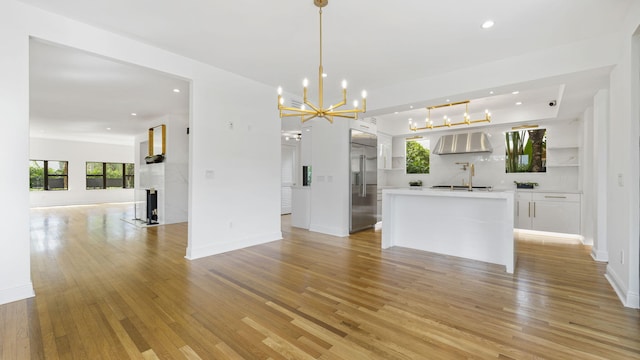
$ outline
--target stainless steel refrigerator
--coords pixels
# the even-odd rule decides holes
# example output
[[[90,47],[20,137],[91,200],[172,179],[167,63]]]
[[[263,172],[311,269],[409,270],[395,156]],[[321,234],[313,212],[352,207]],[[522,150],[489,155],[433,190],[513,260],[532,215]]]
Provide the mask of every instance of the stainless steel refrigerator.
[[[372,227],[376,224],[377,204],[377,136],[353,129],[350,129],[350,135],[351,139],[350,154],[350,233]]]

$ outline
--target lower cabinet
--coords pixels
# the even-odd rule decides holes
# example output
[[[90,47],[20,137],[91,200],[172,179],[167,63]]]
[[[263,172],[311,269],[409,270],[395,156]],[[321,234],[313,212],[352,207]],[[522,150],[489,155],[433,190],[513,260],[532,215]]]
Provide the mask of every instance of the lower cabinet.
[[[516,192],[516,201],[515,228],[554,232],[574,234],[580,234],[580,194],[568,193],[548,193],[526,192]]]

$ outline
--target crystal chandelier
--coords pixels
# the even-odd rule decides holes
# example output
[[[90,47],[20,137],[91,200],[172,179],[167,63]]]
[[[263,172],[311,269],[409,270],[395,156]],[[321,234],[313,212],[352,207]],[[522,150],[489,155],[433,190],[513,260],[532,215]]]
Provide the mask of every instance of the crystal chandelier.
[[[428,107],[428,115],[425,121],[425,127],[418,127],[417,122],[409,121],[409,129],[414,132],[419,130],[432,129],[438,128],[455,126],[462,125],[470,125],[475,123],[486,122],[491,122],[491,113],[485,109],[484,118],[476,120],[471,120],[468,110],[469,100],[465,101],[450,103]],[[445,115],[443,118],[443,123],[439,125],[434,125],[431,116],[431,110],[441,108],[457,106],[459,105],[465,105],[465,111],[463,115],[463,120],[459,122],[452,122],[451,118]]]
[[[323,77],[326,76],[323,71],[322,60],[322,8],[328,5],[328,0],[314,0],[314,4],[319,8],[320,28],[320,62],[318,74],[318,100],[317,104],[310,102],[307,97],[308,78],[303,80],[303,105],[299,108],[284,106],[284,99],[282,95],[282,88],[278,86],[278,108],[281,118],[286,117],[293,117],[300,116],[302,123],[317,117],[321,117],[333,123],[334,117],[354,119],[358,119],[358,113],[362,113],[366,112],[366,91],[362,91],[362,107],[358,109],[358,100],[353,101],[353,109],[337,110],[347,103],[347,93],[346,89],[347,85],[346,79],[342,81],[342,101],[336,104],[331,105],[327,108],[324,107],[323,98]]]

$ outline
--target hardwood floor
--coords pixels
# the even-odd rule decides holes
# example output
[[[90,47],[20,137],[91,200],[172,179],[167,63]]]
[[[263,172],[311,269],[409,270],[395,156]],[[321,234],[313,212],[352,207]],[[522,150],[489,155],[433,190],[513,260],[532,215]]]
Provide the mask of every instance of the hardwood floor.
[[[37,297],[0,306],[0,358],[5,359],[422,359],[640,359],[640,311],[624,308],[603,276],[605,267],[589,258],[589,248],[579,244],[560,244],[532,239],[519,240],[515,274],[507,274],[500,266],[400,248],[380,251],[380,232],[364,231],[344,239],[291,228],[283,217],[284,240],[193,261],[185,260],[187,224],[138,228],[120,219],[131,218],[132,205],[114,205],[32,209],[32,275]]]

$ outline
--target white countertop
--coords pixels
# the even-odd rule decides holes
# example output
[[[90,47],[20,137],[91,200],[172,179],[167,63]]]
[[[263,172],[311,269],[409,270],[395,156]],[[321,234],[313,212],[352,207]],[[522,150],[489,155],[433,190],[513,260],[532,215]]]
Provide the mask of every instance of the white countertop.
[[[542,193],[559,193],[578,194],[582,194],[583,192],[579,190],[572,190],[552,189],[516,189],[517,192],[521,192]]]
[[[427,196],[450,197],[473,198],[493,198],[497,199],[502,198],[513,198],[514,194],[514,190],[500,190],[502,191],[494,190],[490,191],[484,190],[476,190],[472,191],[460,190],[438,189],[422,188],[401,188],[399,189],[383,189],[381,194],[398,195]]]
[[[516,192],[546,193],[557,193],[578,194],[582,194],[584,191],[573,189],[541,189],[537,188],[533,189],[517,189],[514,187],[509,188],[493,188],[490,192],[503,192],[507,191]],[[379,186],[377,190],[396,189],[409,189],[413,190],[422,189],[423,191],[427,190],[442,191],[452,191],[447,189],[433,189],[429,186],[426,185],[420,188],[412,188],[408,186]],[[485,191],[483,190],[477,190],[473,192],[480,191]],[[454,190],[457,191],[463,191],[461,190]]]

